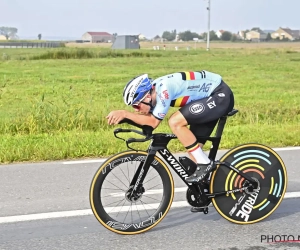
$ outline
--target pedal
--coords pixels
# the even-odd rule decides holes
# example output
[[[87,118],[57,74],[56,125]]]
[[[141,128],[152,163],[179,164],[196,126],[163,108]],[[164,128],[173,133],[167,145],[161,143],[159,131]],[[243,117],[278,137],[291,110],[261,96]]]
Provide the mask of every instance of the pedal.
[[[191,212],[195,213],[198,212],[203,212],[205,214],[209,213],[208,212],[208,206],[204,206],[206,207],[193,207],[191,208]]]

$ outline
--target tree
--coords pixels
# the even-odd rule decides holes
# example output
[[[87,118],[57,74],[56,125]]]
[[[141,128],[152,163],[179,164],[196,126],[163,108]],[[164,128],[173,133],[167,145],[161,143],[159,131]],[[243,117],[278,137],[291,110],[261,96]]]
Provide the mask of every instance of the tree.
[[[246,40],[246,35],[249,31],[247,28],[244,32],[244,40]]]
[[[224,31],[221,36],[221,40],[226,41],[230,41],[232,37],[232,33],[231,33],[228,31]]]
[[[266,41],[268,41],[272,40],[271,34],[269,33],[268,32],[266,39]]]
[[[174,30],[170,32],[168,31],[164,31],[162,35],[162,38],[168,40],[166,41],[171,41],[175,40],[176,36],[176,30]]]
[[[210,33],[210,40],[219,40],[219,39],[215,31],[213,30],[211,31],[210,31],[209,35]]]
[[[18,30],[16,29],[18,28],[10,27],[0,27],[0,34],[5,36],[7,40],[10,38],[14,38],[16,35]]]
[[[238,38],[239,37],[235,34],[232,34],[231,39],[232,42],[235,42]]]
[[[38,39],[41,40],[42,36],[42,34],[38,34]]]
[[[194,37],[195,38],[201,39],[201,36],[198,34],[194,32],[192,32],[189,30],[179,33],[179,36],[181,40],[186,41],[192,41]]]
[[[210,41],[215,40],[219,40],[218,36],[217,36],[215,31],[211,30],[213,31],[210,31],[209,36],[210,36],[209,39]],[[207,39],[207,34],[205,31],[203,34],[203,37],[206,41]]]

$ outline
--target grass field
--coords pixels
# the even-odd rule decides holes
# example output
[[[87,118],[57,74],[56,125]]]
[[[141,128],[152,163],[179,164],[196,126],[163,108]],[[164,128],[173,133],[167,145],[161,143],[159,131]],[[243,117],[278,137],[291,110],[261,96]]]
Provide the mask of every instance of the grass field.
[[[300,42],[262,42],[258,43],[254,42],[229,42],[215,41],[211,41],[209,44],[211,49],[271,49],[269,48],[277,49],[285,49],[290,48],[299,52],[300,50]],[[191,41],[189,42],[156,42],[154,41],[150,42],[146,42],[140,42],[141,49],[148,49],[152,50],[154,46],[160,46],[161,50],[165,44],[167,50],[175,50],[175,46],[179,47],[179,49],[185,50],[188,46],[192,49],[207,49],[207,42],[198,42],[196,43]],[[88,48],[110,48],[112,44],[110,43],[73,43],[71,42],[66,44],[67,47]]]
[[[126,82],[137,74],[147,72],[154,78],[164,74],[179,71],[199,70],[203,69],[219,73],[232,88],[235,94],[235,106],[240,112],[228,120],[221,143],[221,148],[228,148],[247,142],[263,143],[273,147],[300,145],[300,82],[300,43],[257,44],[219,43],[211,43],[211,51],[205,51],[206,44],[198,44],[196,50],[191,43],[191,49],[187,51],[184,44],[178,52],[170,48],[175,45],[167,44],[167,51],[152,51],[152,43],[146,44],[141,43],[142,50],[113,52],[102,46],[87,48],[74,48],[74,44],[67,44],[67,48],[49,49],[0,49],[0,162],[35,161],[66,159],[85,157],[105,157],[127,148],[125,143],[114,138],[113,131],[116,127],[125,127],[126,125],[113,127],[107,125],[105,117],[112,109],[128,109],[122,102],[122,91]],[[171,132],[167,124],[168,117],[176,108],[171,108],[170,112],[156,131]],[[179,142],[173,141],[169,148],[174,151],[186,151]],[[144,150],[148,144],[136,145]]]

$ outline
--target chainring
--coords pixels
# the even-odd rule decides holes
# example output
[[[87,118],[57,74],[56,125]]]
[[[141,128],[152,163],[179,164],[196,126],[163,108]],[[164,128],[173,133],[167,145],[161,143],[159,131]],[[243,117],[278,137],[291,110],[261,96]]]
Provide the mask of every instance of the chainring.
[[[201,198],[200,194],[193,191],[192,189],[188,188],[187,190],[186,197],[187,201],[191,206],[196,207],[202,207],[206,206],[209,202],[209,200],[207,199],[201,199]]]

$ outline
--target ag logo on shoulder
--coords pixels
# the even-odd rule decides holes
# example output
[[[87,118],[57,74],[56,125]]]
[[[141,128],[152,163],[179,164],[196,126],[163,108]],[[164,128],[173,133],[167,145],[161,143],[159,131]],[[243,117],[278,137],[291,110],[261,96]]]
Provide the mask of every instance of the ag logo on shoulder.
[[[201,103],[196,103],[194,104],[189,107],[189,111],[193,114],[197,115],[202,113],[205,109],[204,105]]]

